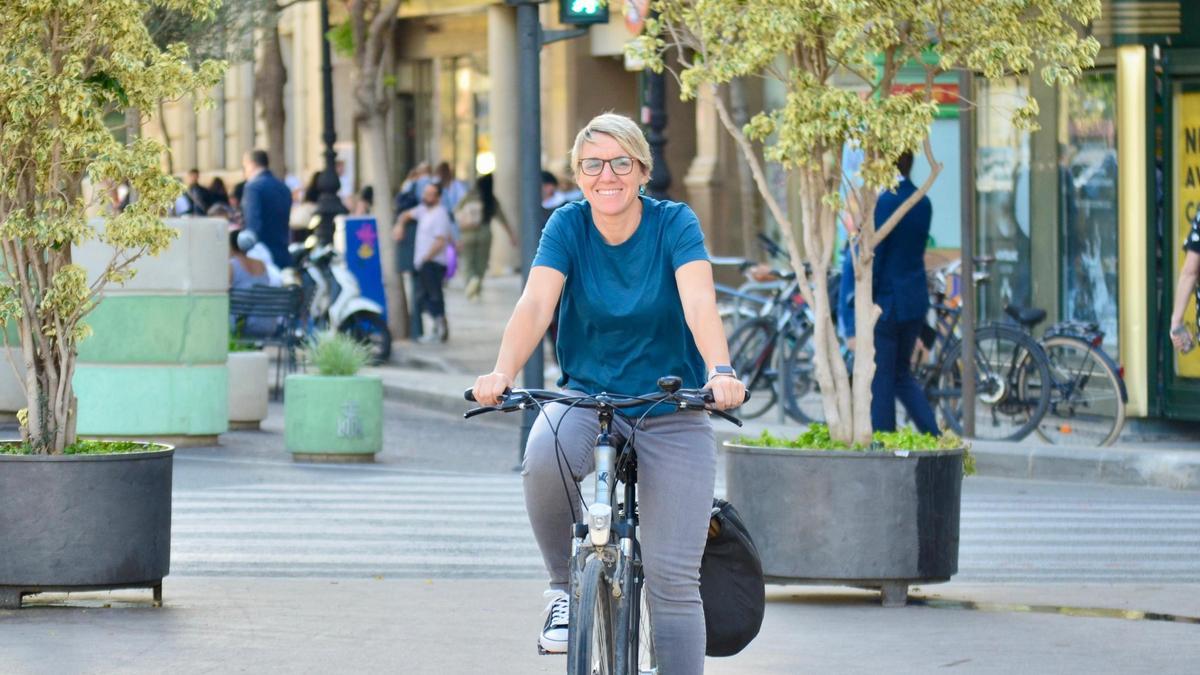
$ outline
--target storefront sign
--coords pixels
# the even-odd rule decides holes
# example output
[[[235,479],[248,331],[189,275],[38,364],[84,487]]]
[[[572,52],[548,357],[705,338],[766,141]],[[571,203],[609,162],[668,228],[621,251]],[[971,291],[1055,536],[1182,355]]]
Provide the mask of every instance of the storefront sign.
[[[642,33],[649,10],[649,0],[625,0],[624,19],[625,26],[631,34],[637,36]]]
[[[931,95],[932,101],[938,104],[938,109],[935,116],[939,118],[957,117],[960,99],[958,83],[936,82],[932,86]],[[891,95],[914,94],[923,98],[926,84],[922,83],[902,83],[891,86]]]
[[[1200,210],[1200,92],[1185,91],[1178,94],[1177,99],[1179,115],[1178,137],[1174,140],[1177,153],[1175,172],[1177,196],[1176,202],[1178,211],[1169,245],[1173,252],[1176,274],[1173,279],[1177,278],[1184,259],[1182,244],[1189,233],[1192,221]],[[1194,350],[1186,355],[1176,354],[1177,375],[1185,377],[1200,377],[1200,350]],[[1195,303],[1190,303],[1184,321],[1194,332],[1197,328]]]

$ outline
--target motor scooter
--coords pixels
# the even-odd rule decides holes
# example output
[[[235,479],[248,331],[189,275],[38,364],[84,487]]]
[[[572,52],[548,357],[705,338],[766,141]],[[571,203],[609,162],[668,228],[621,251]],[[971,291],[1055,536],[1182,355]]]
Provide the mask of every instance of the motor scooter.
[[[304,287],[305,309],[304,325],[313,333],[334,328],[369,346],[373,363],[383,363],[389,360],[392,347],[392,338],[380,304],[362,295],[358,281],[331,244],[315,244],[315,238],[310,238],[309,242],[295,242],[288,248],[293,263],[292,274],[285,275],[285,283],[299,283]]]

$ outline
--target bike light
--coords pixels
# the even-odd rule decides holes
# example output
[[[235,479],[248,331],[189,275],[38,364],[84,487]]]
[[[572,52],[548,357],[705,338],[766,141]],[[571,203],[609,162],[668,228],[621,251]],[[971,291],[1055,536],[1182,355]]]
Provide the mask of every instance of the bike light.
[[[612,509],[610,505],[594,503],[588,507],[588,526],[590,538],[594,546],[603,546],[608,543],[611,532]]]

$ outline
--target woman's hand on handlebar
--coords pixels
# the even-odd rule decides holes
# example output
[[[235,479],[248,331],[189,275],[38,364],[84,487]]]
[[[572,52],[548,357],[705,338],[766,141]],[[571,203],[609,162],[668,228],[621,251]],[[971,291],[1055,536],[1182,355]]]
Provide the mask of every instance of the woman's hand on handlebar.
[[[712,391],[713,397],[712,407],[718,410],[726,410],[738,407],[745,401],[745,388],[742,382],[736,378],[728,375],[716,375],[705,384],[704,388]]]
[[[472,390],[475,401],[484,406],[493,406],[500,403],[500,398],[505,392],[513,387],[513,379],[501,372],[494,371],[478,377]]]

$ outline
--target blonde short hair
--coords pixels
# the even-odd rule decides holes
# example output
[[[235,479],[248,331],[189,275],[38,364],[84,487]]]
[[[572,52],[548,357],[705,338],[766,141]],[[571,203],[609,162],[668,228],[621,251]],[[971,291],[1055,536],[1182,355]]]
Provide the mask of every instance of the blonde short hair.
[[[640,127],[630,118],[616,113],[608,112],[596,116],[583,127],[576,136],[571,154],[571,168],[577,178],[580,173],[581,150],[584,143],[597,141],[596,134],[604,134],[613,138],[628,155],[642,164],[648,176],[653,166],[648,143]]]

